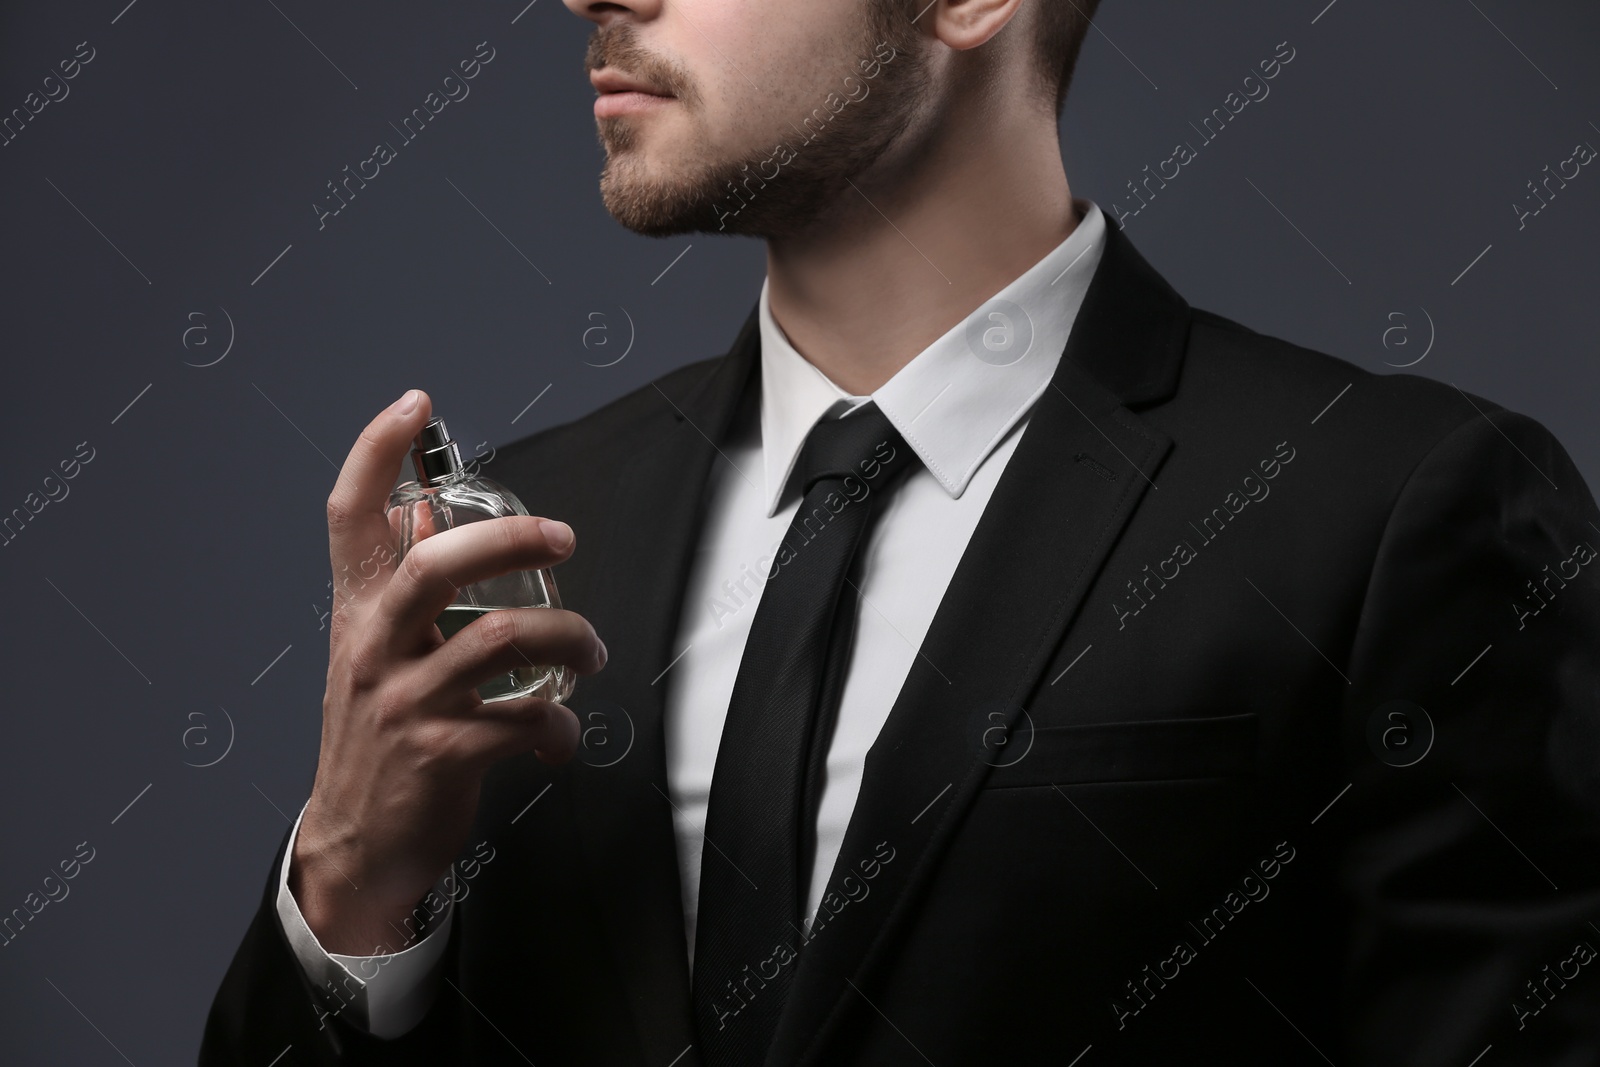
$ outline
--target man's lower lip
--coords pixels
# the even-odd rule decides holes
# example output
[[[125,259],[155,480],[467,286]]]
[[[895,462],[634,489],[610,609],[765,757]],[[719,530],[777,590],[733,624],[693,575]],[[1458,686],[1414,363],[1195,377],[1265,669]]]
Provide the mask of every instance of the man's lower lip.
[[[628,91],[603,94],[595,99],[594,110],[596,118],[609,117],[632,112],[649,110],[675,102],[675,98],[634,91]]]

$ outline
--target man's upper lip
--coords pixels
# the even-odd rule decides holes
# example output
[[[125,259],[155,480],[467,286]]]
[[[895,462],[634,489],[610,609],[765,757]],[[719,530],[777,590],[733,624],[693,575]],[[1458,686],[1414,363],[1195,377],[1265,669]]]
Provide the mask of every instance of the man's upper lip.
[[[671,95],[643,81],[632,77],[611,68],[590,71],[590,82],[601,95],[620,92],[633,91],[664,97]]]

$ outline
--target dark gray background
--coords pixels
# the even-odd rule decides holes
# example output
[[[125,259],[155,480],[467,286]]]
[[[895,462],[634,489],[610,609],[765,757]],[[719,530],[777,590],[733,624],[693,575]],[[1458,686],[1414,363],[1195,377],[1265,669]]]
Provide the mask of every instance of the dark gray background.
[[[95,457],[0,555],[0,594],[7,605],[4,738],[0,748],[0,914],[9,913],[85,840],[96,857],[0,954],[0,1059],[17,1064],[192,1063],[209,1001],[259,899],[272,851],[312,785],[326,660],[326,494],[360,427],[409,386],[424,386],[469,452],[574,418],[678,365],[724,351],[760,290],[762,245],[701,236],[654,241],[624,232],[602,209],[595,183],[601,161],[581,59],[589,28],[554,0],[364,5],[101,0],[9,7],[0,14],[0,114],[7,114],[85,39],[98,54],[0,155],[0,287],[6,371],[0,513],[9,513],[85,440]],[[1512,204],[1583,140],[1600,147],[1600,6],[1568,0],[1106,1],[1083,54],[1062,130],[1072,188],[1110,211],[1145,165],[1155,166],[1283,40],[1296,58],[1126,229],[1135,244],[1192,303],[1373,370],[1417,358],[1436,325],[1432,351],[1415,369],[1539,418],[1560,437],[1593,484],[1600,484],[1594,303],[1600,168],[1587,168],[1520,232]],[[346,164],[353,166],[484,40],[497,52],[471,86],[320,232],[312,206]]]

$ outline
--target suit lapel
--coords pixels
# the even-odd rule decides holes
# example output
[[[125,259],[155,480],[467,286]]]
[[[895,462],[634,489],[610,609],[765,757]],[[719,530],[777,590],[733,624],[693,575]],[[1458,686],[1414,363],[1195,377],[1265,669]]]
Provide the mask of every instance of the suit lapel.
[[[823,900],[838,913],[820,920],[795,964],[798,968],[766,1064],[771,1067],[827,1062],[828,1038],[853,1011],[871,1013],[873,968],[891,953],[925,883],[973,800],[994,755],[995,732],[1015,721],[1075,615],[1094,576],[1151,483],[1172,442],[1125,406],[1169,395],[1175,385],[1188,325],[1188,306],[1113,227],[1108,227],[1105,248],[1050,388],[1041,397],[955,572],[913,666],[867,759],[860,792],[828,889],[834,892],[851,873],[858,888],[873,870],[868,895],[846,904],[844,891]],[[1073,458],[1085,454],[1118,473],[1110,482]]]
[[[593,710],[604,714],[619,748],[631,723],[631,750],[608,766],[578,765],[572,773],[573,811],[593,901],[613,951],[620,988],[639,1036],[643,1063],[697,1067],[694,1053],[677,1060],[694,1039],[681,892],[664,752],[663,687],[656,682],[679,650],[671,646],[705,511],[705,493],[716,449],[758,373],[759,335],[753,310],[727,356],[682,396],[661,393],[661,415],[618,480],[609,507],[613,518],[596,602],[610,606],[605,632],[611,659],[605,671],[581,683],[571,705],[582,721]]]
[[[771,1067],[821,1062],[830,1033],[870,995],[871,975],[910,916],[917,894],[981,784],[993,731],[1014,721],[1075,614],[1091,580],[1147,489],[1172,442],[1127,409],[1171,394],[1177,380],[1189,308],[1116,229],[1108,225],[1105,248],[1051,386],[1042,396],[955,573],[913,667],[867,760],[863,784],[829,887],[865,860],[880,860],[870,907],[844,907],[818,931],[803,953],[767,1063]],[[753,309],[728,355],[682,396],[662,394],[664,414],[611,494],[612,527],[598,603],[617,606],[607,625],[609,668],[581,684],[574,711],[625,709],[634,734],[629,755],[608,767],[577,766],[571,774],[574,818],[596,912],[601,919],[645,1063],[697,1067],[679,875],[667,785],[660,674],[680,650],[671,646],[703,518],[708,475],[734,414],[758,381],[759,335]],[[1122,475],[1110,484],[1072,457],[1085,452]]]

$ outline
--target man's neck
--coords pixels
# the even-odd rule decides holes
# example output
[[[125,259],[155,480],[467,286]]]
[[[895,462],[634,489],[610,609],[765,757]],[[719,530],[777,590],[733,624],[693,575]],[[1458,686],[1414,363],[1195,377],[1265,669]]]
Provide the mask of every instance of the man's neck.
[[[937,137],[916,160],[889,160],[855,182],[857,187],[815,231],[798,238],[767,242],[768,300],[773,317],[797,350],[832,381],[853,395],[867,395],[879,388],[914,357],[1065,240],[1077,224],[1053,122],[1042,128],[1036,116],[997,129],[993,113],[944,124]]]

